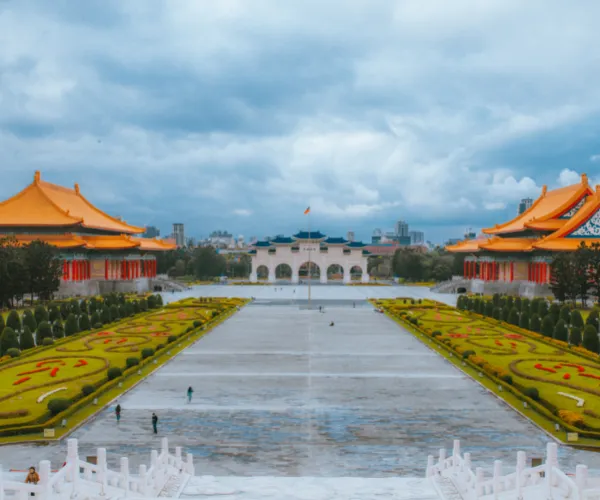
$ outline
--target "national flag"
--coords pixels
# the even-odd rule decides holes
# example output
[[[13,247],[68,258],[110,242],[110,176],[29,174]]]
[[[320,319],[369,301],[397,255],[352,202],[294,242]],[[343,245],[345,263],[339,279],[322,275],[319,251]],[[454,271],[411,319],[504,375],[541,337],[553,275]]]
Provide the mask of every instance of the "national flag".
[[[310,211],[310,205],[309,208],[308,206],[304,212],[305,215],[309,213]]]

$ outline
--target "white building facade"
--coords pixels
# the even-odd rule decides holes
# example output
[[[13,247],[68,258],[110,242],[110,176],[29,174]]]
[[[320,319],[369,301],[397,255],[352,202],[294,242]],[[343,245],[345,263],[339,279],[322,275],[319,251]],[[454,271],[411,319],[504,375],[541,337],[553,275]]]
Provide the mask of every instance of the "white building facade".
[[[344,283],[351,283],[353,275],[359,275],[359,280],[363,283],[369,283],[369,276],[367,271],[368,251],[363,248],[367,245],[360,242],[350,242],[343,238],[329,238],[318,231],[312,232],[300,232],[291,238],[285,237],[279,237],[270,241],[260,241],[255,243],[250,251],[252,270],[250,277],[250,282],[257,282],[261,274],[266,275],[269,282],[273,283],[277,280],[278,268],[283,272],[287,271],[290,276],[292,283],[296,284],[300,282],[302,271],[308,273],[309,266],[318,272],[320,282],[324,284],[328,282],[328,275],[334,279],[340,277]]]

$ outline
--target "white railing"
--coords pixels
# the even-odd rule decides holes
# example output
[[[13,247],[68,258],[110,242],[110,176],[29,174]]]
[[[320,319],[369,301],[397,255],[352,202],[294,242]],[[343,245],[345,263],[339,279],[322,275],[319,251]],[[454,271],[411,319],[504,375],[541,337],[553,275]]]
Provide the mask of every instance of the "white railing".
[[[600,487],[592,487],[592,480],[588,480],[588,471],[586,465],[577,465],[574,480],[558,467],[557,443],[548,443],[545,463],[535,467],[526,467],[526,454],[522,451],[518,451],[515,471],[504,475],[502,463],[499,459],[494,462],[492,478],[485,478],[483,469],[479,467],[473,471],[471,465],[471,457],[468,452],[461,456],[459,440],[454,440],[452,456],[447,457],[445,449],[440,449],[437,461],[430,454],[425,475],[433,481],[438,481],[448,477],[465,500],[501,498],[506,499],[512,498],[522,500],[530,498],[589,500],[600,500]]]
[[[169,479],[175,476],[187,474],[193,476],[195,472],[192,454],[187,454],[184,461],[181,447],[176,447],[174,455],[169,453],[167,437],[161,439],[161,453],[152,449],[150,466],[140,465],[138,475],[130,475],[128,458],[124,457],[120,459],[120,471],[115,471],[108,469],[105,448],[97,448],[96,465],[79,459],[78,443],[76,439],[69,439],[67,445],[67,459],[65,464],[57,473],[51,474],[49,461],[44,460],[39,463],[40,482],[36,485],[28,484],[3,479],[2,469],[0,467],[0,500],[30,500],[31,495],[35,494],[35,500],[50,500],[54,495],[69,492],[71,497],[93,490],[99,490],[100,495],[106,495],[108,489],[116,489],[123,496],[157,496],[163,490]]]

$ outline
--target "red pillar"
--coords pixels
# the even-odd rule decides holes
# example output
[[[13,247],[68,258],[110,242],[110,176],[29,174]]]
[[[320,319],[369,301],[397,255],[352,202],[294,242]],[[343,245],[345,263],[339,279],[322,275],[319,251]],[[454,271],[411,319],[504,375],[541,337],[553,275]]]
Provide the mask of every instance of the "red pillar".
[[[510,282],[513,282],[514,278],[514,262],[510,262]]]

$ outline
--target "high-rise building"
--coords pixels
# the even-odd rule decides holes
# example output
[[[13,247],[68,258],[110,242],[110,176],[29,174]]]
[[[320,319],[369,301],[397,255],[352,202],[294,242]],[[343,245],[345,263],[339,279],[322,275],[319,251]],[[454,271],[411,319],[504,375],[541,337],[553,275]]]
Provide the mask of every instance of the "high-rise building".
[[[381,242],[382,236],[382,230],[380,229],[375,229],[373,232],[372,239],[372,243],[376,244]]]
[[[347,234],[347,238],[346,236],[347,241],[351,242],[355,241],[355,232],[353,231],[348,231]]]
[[[175,239],[177,247],[184,247],[186,242],[184,232],[184,224],[182,223],[174,223],[173,226],[173,238]]]
[[[404,237],[408,237],[409,235],[409,227],[408,223],[402,220],[398,220],[396,223],[395,228],[395,234],[398,236]]]
[[[143,237],[150,238],[155,238],[160,236],[160,230],[154,226],[146,226],[145,228],[145,232],[143,233]]]
[[[420,231],[418,231],[412,230],[414,231],[409,231],[410,243],[412,245],[416,245],[423,244],[425,240],[424,239],[424,232]]]
[[[533,203],[533,199],[529,198],[525,198],[520,201],[520,202],[518,206],[518,215],[522,214],[524,212],[531,207]]]

